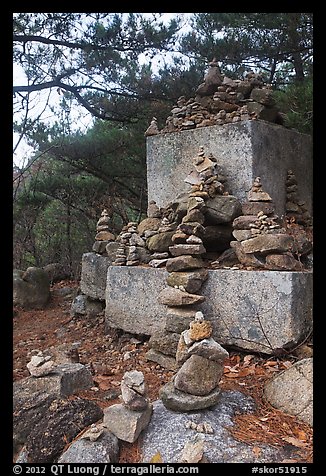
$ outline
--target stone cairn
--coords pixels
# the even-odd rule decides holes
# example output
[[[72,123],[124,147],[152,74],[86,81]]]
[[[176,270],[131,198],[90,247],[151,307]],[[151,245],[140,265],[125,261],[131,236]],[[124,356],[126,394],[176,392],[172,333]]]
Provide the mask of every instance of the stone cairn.
[[[178,366],[175,357],[180,337],[180,333],[185,330],[190,323],[194,319],[197,308],[205,299],[199,292],[203,284],[208,279],[208,271],[205,267],[203,256],[206,252],[203,241],[206,205],[207,200],[219,196],[232,199],[227,193],[218,173],[216,160],[211,156],[206,158],[202,146],[197,156],[193,159],[194,169],[185,180],[192,186],[187,196],[186,211],[180,223],[172,222],[167,218],[163,233],[169,233],[169,238],[172,243],[169,247],[169,253],[172,257],[167,258],[165,263],[168,274],[166,281],[168,286],[161,291],[158,297],[159,302],[167,306],[167,316],[164,330],[152,334],[149,343],[150,349],[146,355],[147,359],[154,361],[171,370],[175,370]],[[170,220],[177,216],[172,213]],[[220,177],[225,183],[225,177]]]
[[[281,113],[276,109],[271,86],[264,83],[262,77],[258,74],[251,72],[247,74],[244,80],[234,80],[221,73],[217,61],[213,59],[204,78],[204,82],[197,88],[195,97],[187,100],[185,96],[181,96],[171,111],[171,115],[167,117],[165,126],[159,131],[155,117],[145,133],[145,136],[191,129],[215,125],[220,125],[242,121],[259,119],[281,124],[283,120]]]
[[[112,264],[114,266],[135,266],[140,264],[145,258],[145,262],[146,260],[145,255],[147,254],[145,248],[145,241],[141,237],[137,231],[138,222],[130,222],[125,226],[123,227],[121,233],[118,235],[117,240],[118,246],[116,250],[115,258]],[[107,249],[108,253],[110,251]]]
[[[116,238],[115,235],[110,232],[109,227],[110,221],[110,217],[107,210],[105,208],[102,212],[100,217],[97,223],[96,229],[97,233],[95,237],[95,242],[93,246],[93,251],[99,254],[103,254],[106,253],[106,247],[109,242],[113,242]]]
[[[42,351],[38,351],[37,355],[33,355],[30,362],[27,364],[27,368],[30,374],[34,377],[42,377],[52,373],[56,365],[54,361],[52,360],[51,356],[45,356]]]
[[[248,201],[242,205],[243,215],[234,219],[233,224],[233,235],[236,240],[231,242],[230,245],[235,251],[237,257],[240,263],[249,268],[260,268],[272,270],[287,270],[298,271],[302,269],[302,264],[293,256],[294,243],[293,239],[279,223],[278,217],[274,213],[274,206],[271,198],[269,194],[263,190],[260,177],[256,177],[252,187],[248,194]]]
[[[306,206],[305,202],[300,200],[298,193],[298,189],[297,180],[293,171],[289,169],[287,173],[286,184],[286,215],[290,220],[295,222],[301,225],[308,226],[312,226],[312,218]]]
[[[182,365],[174,376],[172,381],[163,386],[160,391],[160,397],[164,405],[168,408],[175,411],[184,412],[207,408],[215,405],[218,401],[220,392],[219,383],[223,373],[225,359],[228,357],[228,352],[215,341],[212,337],[212,326],[210,322],[204,319],[202,312],[198,311],[195,315],[195,319],[190,322],[189,329],[183,331],[180,337],[177,349],[176,358],[179,365]]]
[[[121,382],[121,396],[123,403],[112,405],[104,409],[103,425],[119,439],[131,443],[135,442],[143,429],[146,428],[150,421],[153,408],[147,397],[147,387],[145,382],[143,373],[136,370],[125,372]]]

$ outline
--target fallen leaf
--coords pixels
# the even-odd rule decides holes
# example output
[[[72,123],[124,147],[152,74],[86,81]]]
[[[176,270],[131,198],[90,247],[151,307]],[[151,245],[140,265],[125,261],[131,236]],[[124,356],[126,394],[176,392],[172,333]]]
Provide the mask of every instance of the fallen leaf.
[[[160,453],[161,452],[157,452],[150,460],[149,463],[163,463],[162,457]]]
[[[283,437],[282,439],[288,443],[289,443],[294,446],[302,448],[306,447],[306,443],[303,442],[297,438],[293,437]]]
[[[278,365],[278,362],[276,361],[266,361],[268,362],[264,363],[264,366],[274,366]]]
[[[255,446],[252,448],[253,454],[254,452],[255,457],[259,457],[261,452],[261,448],[257,446]]]
[[[295,433],[297,437],[297,438],[303,441],[307,441],[307,437],[306,433],[302,430],[298,430],[300,429],[296,430],[295,429]]]
[[[244,365],[249,365],[250,361],[255,357],[253,355],[249,354],[250,355],[246,355],[243,359]]]
[[[226,377],[231,378],[235,378],[244,377],[254,372],[252,369],[248,368],[244,368],[236,372],[233,370],[231,368],[229,372],[224,374]]]

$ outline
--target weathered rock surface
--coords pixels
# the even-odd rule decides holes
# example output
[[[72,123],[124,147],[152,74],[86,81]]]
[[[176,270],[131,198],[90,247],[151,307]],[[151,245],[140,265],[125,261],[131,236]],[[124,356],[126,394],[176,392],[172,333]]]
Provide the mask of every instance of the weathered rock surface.
[[[141,432],[148,424],[151,418],[152,412],[152,406],[150,403],[145,411],[133,411],[129,410],[121,404],[116,404],[104,409],[104,416],[103,423],[108,429],[111,432],[119,439],[132,443],[136,440]]]
[[[311,272],[262,271],[256,272],[242,270],[214,269],[208,270],[209,278],[204,283],[200,291],[207,299],[199,305],[205,315],[209,316],[214,328],[213,337],[223,346],[234,345],[246,350],[271,354],[273,350],[284,347],[290,350],[310,333],[312,326],[312,292],[313,276]],[[128,332],[151,335],[154,331],[164,329],[167,317],[166,307],[158,303],[157,299],[160,292],[166,285],[166,278],[168,274],[164,269],[140,268],[110,267],[108,277],[106,316],[108,326],[120,328]]]
[[[177,370],[178,366],[174,357],[167,355],[164,354],[156,350],[152,349],[150,349],[145,355],[146,359],[150,361],[156,362],[158,364],[162,367],[172,371]]]
[[[106,431],[95,442],[84,438],[80,438],[71,444],[69,448],[62,454],[58,460],[58,464],[65,463],[114,463],[118,462],[119,446],[118,438],[110,432]]]
[[[14,383],[14,392],[28,392],[31,396],[34,392],[43,391],[58,396],[69,396],[76,392],[92,387],[94,384],[92,376],[88,369],[83,365],[79,363],[68,363],[66,364],[61,364],[55,367],[51,374],[41,377],[28,377]]]
[[[175,271],[182,271],[186,270],[202,268],[204,267],[204,263],[202,259],[200,258],[194,257],[187,255],[183,256],[180,256],[168,259],[167,263],[166,264],[166,269],[169,273]]]
[[[186,412],[195,410],[208,408],[216,405],[219,399],[220,395],[220,390],[217,386],[212,392],[207,395],[202,396],[194,395],[181,391],[174,387],[173,382],[169,382],[162,387],[159,394],[160,398],[166,407],[174,411],[179,412]]]
[[[205,253],[206,251],[203,245],[201,244],[176,244],[178,245],[171,246],[170,245],[169,250],[172,256],[191,255],[197,255]]]
[[[244,253],[255,253],[257,252],[262,253],[280,253],[292,250],[293,246],[293,239],[290,235],[284,234],[262,234],[248,240],[241,242]]]
[[[175,388],[183,392],[191,394],[191,395],[204,396],[210,393],[217,387],[223,372],[223,366],[218,362],[204,358],[198,355],[191,355],[182,366],[179,370],[174,379],[174,384]]]
[[[28,309],[33,308],[37,309],[42,308],[46,305],[50,297],[50,280],[47,272],[41,268],[34,267],[30,267],[24,272],[13,272],[13,304]]]
[[[224,361],[229,355],[228,352],[217,342],[211,338],[207,338],[209,339],[204,339],[193,344],[188,348],[188,355],[197,355],[213,361],[220,362],[222,365]]]
[[[196,293],[201,287],[203,283],[208,277],[208,273],[207,269],[203,268],[204,269],[190,271],[186,272],[175,272],[169,273],[166,281],[168,285],[172,287],[177,286],[183,286],[188,293]]]
[[[274,199],[276,215],[282,216],[285,212],[286,191],[284,185],[288,169],[292,169],[296,176],[301,197],[311,212],[312,196],[312,141],[310,136],[273,124],[258,120],[254,121],[249,120],[231,124],[217,125],[187,130],[174,134],[160,134],[147,138],[147,172],[148,194],[149,200],[156,200],[157,206],[162,207],[174,199],[177,194],[188,190],[190,186],[183,181],[194,167],[189,159],[197,149],[199,144],[203,144],[218,160],[219,165],[227,178],[230,192],[243,203],[247,198],[247,191],[251,188],[253,177],[260,176],[264,178],[264,188]]]
[[[216,225],[221,224],[232,222],[234,218],[235,218],[241,214],[241,204],[237,198],[231,195],[223,196],[225,195],[216,195],[215,197],[210,199],[206,201],[205,215],[207,220],[210,224]]]
[[[108,267],[114,262],[108,257],[102,256],[96,253],[84,253],[82,256],[82,266],[80,286],[82,293],[95,299],[101,300],[105,300],[105,294],[107,273]]]
[[[297,417],[310,425],[313,425],[313,358],[306,358],[297,362],[288,369],[277,375],[268,382],[265,386],[264,394],[269,403],[275,407],[286,413],[297,416]]]
[[[146,244],[149,250],[151,251],[160,252],[164,252],[169,251],[169,247],[172,246],[172,237],[174,233],[174,231],[169,231],[165,232],[159,233],[147,239]]]
[[[179,334],[185,330],[188,329],[190,322],[194,319],[196,310],[188,307],[187,308],[169,307],[167,312],[166,319],[165,330],[170,332],[174,332]]]
[[[183,306],[197,304],[203,302],[205,299],[205,297],[200,295],[192,294],[182,291],[179,289],[169,287],[162,290],[158,297],[159,303],[164,304],[170,306]]]
[[[161,220],[160,218],[156,218],[152,217],[154,218],[146,218],[140,222],[137,228],[138,233],[141,235],[143,235],[144,234],[146,230],[150,230],[157,231],[159,228],[161,224]]]
[[[149,346],[154,349],[166,355],[170,355],[175,356],[179,339],[179,334],[174,332],[168,332],[165,330],[159,331],[154,333],[151,337],[149,341]]]
[[[25,443],[29,434],[31,433],[38,422],[42,420],[45,416],[51,403],[57,397],[53,394],[50,394],[45,391],[28,392],[23,386],[14,385],[13,402],[13,440],[14,450],[17,450],[19,446]]]
[[[289,254],[271,254],[266,257],[266,262],[265,267],[271,269],[285,270],[292,271],[301,271],[303,268],[302,264]]]
[[[70,400],[59,398],[52,401],[42,419],[37,422],[27,438],[26,446],[26,450],[31,461],[41,463],[53,462],[56,457],[60,455],[66,444],[72,440],[82,429],[97,421],[103,417],[103,413],[99,406],[91,401],[82,399],[74,400]]]
[[[282,449],[258,443],[256,444],[261,450],[258,456],[252,451],[252,445],[235,440],[227,429],[234,425],[232,418],[235,414],[250,413],[254,411],[255,405],[252,398],[237,391],[224,391],[220,394],[217,405],[212,408],[190,413],[180,413],[167,409],[160,400],[153,402],[153,413],[151,421],[148,427],[141,436],[139,441],[144,463],[148,463],[155,454],[160,453],[163,463],[177,463],[187,442],[192,441],[197,433],[186,425],[189,420],[199,424],[207,421],[214,430],[213,434],[202,435],[204,443],[204,455],[211,463],[278,463],[285,459],[295,459],[296,450],[292,447]]]

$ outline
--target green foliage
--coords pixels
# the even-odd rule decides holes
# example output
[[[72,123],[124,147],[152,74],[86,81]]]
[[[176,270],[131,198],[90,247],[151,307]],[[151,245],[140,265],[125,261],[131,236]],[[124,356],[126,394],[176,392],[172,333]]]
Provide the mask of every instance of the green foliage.
[[[277,105],[281,111],[285,114],[285,126],[291,128],[295,129],[303,133],[312,134],[313,128],[313,82],[312,78],[308,78],[303,82],[288,85],[284,90],[275,91],[274,95],[277,102]]]

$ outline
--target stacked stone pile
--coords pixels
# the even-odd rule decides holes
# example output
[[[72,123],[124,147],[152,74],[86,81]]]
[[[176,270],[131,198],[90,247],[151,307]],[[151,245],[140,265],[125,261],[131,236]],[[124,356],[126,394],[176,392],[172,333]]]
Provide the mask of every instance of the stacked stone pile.
[[[110,232],[109,227],[110,221],[110,217],[107,210],[105,209],[101,212],[101,216],[97,223],[96,229],[97,233],[95,237],[95,242],[93,246],[93,251],[99,254],[106,254],[106,247],[110,242],[114,242],[116,237]]]
[[[265,83],[260,75],[252,72],[248,73],[244,80],[233,80],[220,72],[217,61],[214,59],[209,65],[208,71],[204,78],[204,82],[197,88],[195,97],[187,100],[184,96],[180,97],[171,111],[162,130],[158,129],[156,118],[153,118],[149,127],[145,133],[146,136],[215,125],[220,125],[242,121],[259,119],[281,124],[283,121],[281,113],[276,109],[271,86]]]
[[[125,373],[121,382],[121,396],[123,403],[110,406],[104,409],[104,414],[103,425],[119,439],[131,443],[135,442],[143,429],[146,428],[150,421],[152,413],[152,407],[147,397],[147,387],[145,382],[143,373],[139,371],[134,370]]]
[[[181,332],[185,330],[194,317],[199,305],[204,301],[205,297],[200,294],[200,289],[208,277],[208,273],[204,260],[206,249],[204,242],[208,230],[215,229],[216,224],[232,222],[233,218],[241,213],[241,206],[237,199],[228,193],[225,189],[226,178],[219,173],[216,159],[211,155],[206,157],[202,146],[193,160],[194,169],[184,181],[192,186],[189,192],[160,212],[164,215],[156,235],[152,236],[148,240],[156,239],[158,243],[160,235],[169,234],[167,243],[172,242],[168,249],[169,257],[164,259],[165,264],[168,275],[166,281],[168,286],[161,291],[158,298],[159,302],[167,306],[167,318],[164,330],[153,334],[149,342],[151,348],[147,354],[147,359],[152,360],[167,368],[174,370],[177,366],[175,356]]]
[[[140,235],[137,230],[138,222],[130,222],[125,226],[123,227],[121,233],[118,235],[117,240],[118,246],[115,252],[115,257],[112,265],[117,266],[135,266],[143,262],[149,262],[150,257],[145,249],[146,243]],[[110,254],[110,249],[107,248],[107,253]]]
[[[230,245],[234,249],[240,263],[248,267],[281,270],[287,270],[298,271],[302,269],[302,264],[293,256],[294,244],[294,240],[279,223],[278,218],[274,213],[274,207],[270,195],[263,190],[260,177],[257,177],[254,181],[252,188],[248,193],[248,201],[242,205],[243,215],[234,219],[233,224],[233,235],[237,241],[232,241]]]
[[[298,193],[298,189],[297,180],[293,171],[289,169],[287,173],[286,184],[286,214],[288,218],[293,219],[297,223],[301,225],[310,226],[312,225],[312,219],[304,201],[300,200]]]
[[[162,387],[160,394],[163,403],[166,407],[175,411],[185,412],[210,407],[214,405],[218,402],[220,391],[219,386],[219,382],[223,373],[224,361],[228,356],[228,352],[222,347],[211,337],[213,329],[211,323],[204,319],[202,312],[198,311],[195,315],[195,319],[190,322],[189,329],[182,332],[178,343],[176,356],[177,362],[181,366],[171,382]]]

